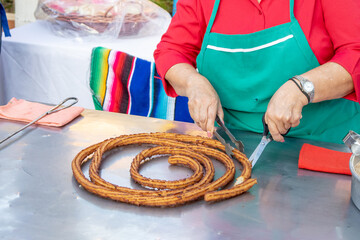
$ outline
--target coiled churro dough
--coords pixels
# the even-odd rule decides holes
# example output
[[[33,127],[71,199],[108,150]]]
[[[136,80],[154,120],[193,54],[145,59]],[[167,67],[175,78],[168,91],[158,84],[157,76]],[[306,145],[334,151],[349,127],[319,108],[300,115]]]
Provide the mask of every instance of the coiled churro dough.
[[[241,175],[237,180],[235,186],[228,189],[219,190],[233,180],[235,175],[235,166],[233,161],[229,156],[225,154],[225,147],[219,141],[211,139],[195,136],[171,133],[141,133],[143,134],[124,135],[95,144],[79,152],[72,162],[72,168],[74,176],[78,183],[88,191],[99,196],[126,203],[142,206],[170,207],[180,205],[202,198],[206,201],[218,201],[239,195],[248,190],[256,183],[256,179],[251,179],[251,164],[243,153],[237,150],[233,150],[233,157],[239,161],[243,167]],[[135,144],[137,145],[148,144],[155,146],[141,151],[133,160],[130,170],[131,176],[135,181],[143,186],[158,189],[156,190],[138,190],[115,185],[104,180],[99,175],[102,157],[105,152],[120,146],[127,146]],[[173,181],[169,181],[146,178],[139,173],[139,167],[146,161],[150,161],[152,156],[158,156],[160,155],[170,155],[168,161],[171,164],[179,164],[188,167],[193,170],[194,174],[189,178]],[[213,182],[215,171],[210,157],[219,161],[225,165],[226,171],[223,176]],[[92,159],[89,169],[89,176],[91,181],[86,178],[81,169],[82,165],[90,159]]]

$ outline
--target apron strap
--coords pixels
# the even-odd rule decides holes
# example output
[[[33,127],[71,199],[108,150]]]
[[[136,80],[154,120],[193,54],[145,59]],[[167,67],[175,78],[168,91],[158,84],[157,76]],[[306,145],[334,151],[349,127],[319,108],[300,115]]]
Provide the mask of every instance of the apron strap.
[[[203,62],[204,58],[204,54],[202,54],[204,46],[207,46],[208,44],[210,32],[212,28],[215,18],[217,14],[218,9],[220,2],[220,0],[215,0],[214,6],[212,12],[209,22],[207,26],[206,31],[203,38],[202,45],[201,49],[202,49],[198,57],[199,59],[199,57],[203,60],[200,62]],[[199,69],[199,66],[198,67]]]
[[[216,16],[217,14],[218,9],[220,2],[220,0],[215,0],[214,6],[212,12],[208,25],[206,31],[205,36],[210,33],[211,30]]]
[[[294,10],[293,12],[294,8],[294,0],[290,0],[290,18],[291,22],[296,21],[294,14]]]

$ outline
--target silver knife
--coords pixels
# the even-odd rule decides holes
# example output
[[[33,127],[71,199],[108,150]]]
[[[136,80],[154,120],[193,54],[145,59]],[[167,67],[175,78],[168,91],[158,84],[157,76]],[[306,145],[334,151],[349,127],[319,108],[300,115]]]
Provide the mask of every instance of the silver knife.
[[[272,141],[273,139],[271,135],[269,137],[269,131],[268,126],[265,121],[265,113],[262,118],[262,121],[264,129],[262,138],[260,142],[254,151],[251,155],[249,159],[252,165],[252,167],[254,167],[258,160],[268,143]],[[285,136],[291,129],[290,127],[285,134],[282,135]]]
[[[250,157],[249,160],[251,163],[253,168],[255,165],[268,143],[272,141],[272,138],[268,138],[265,134],[265,136],[263,136],[260,142]]]

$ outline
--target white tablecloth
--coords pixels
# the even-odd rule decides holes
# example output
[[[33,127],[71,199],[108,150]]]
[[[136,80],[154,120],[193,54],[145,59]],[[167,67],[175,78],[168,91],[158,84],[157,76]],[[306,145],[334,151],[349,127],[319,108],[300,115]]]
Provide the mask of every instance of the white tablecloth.
[[[161,34],[139,38],[126,38],[114,40],[91,42],[72,39],[68,39],[54,35],[44,22],[37,21],[11,30],[12,37],[8,38],[3,38],[0,66],[0,105],[6,104],[13,97],[34,101],[55,104],[66,98],[71,96],[79,98],[78,105],[89,109],[94,109],[90,89],[88,84],[89,80],[91,52],[93,47],[101,46],[122,51],[132,55],[138,57],[148,60],[153,60],[153,52],[161,38]]]

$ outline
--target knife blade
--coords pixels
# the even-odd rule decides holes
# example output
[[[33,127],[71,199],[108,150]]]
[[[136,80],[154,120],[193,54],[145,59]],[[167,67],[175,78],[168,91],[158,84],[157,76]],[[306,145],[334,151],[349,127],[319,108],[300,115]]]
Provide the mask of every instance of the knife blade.
[[[268,143],[272,141],[272,139],[268,138],[266,137],[268,136],[263,136],[260,142],[250,157],[249,160],[251,163],[253,168],[257,162],[263,151],[267,145]]]
[[[265,113],[262,118],[263,128],[264,126],[263,134],[262,138],[260,142],[251,155],[249,159],[252,165],[252,167],[254,167],[261,155],[268,143],[272,141],[273,139],[271,135],[268,138],[269,132],[270,134],[268,126],[265,121]],[[290,127],[284,135],[283,133],[283,136],[287,135],[291,129]]]

